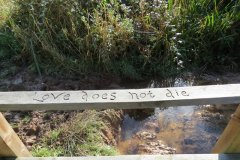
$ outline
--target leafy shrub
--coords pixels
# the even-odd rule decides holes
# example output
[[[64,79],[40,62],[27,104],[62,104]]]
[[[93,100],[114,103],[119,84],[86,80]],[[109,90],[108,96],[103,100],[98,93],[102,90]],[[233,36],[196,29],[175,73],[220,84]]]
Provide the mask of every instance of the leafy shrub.
[[[27,0],[15,0],[13,13],[6,26],[11,29],[21,46],[21,57],[28,64],[34,64],[40,74],[43,72],[50,74],[56,71],[71,73],[106,72],[129,78],[138,79],[145,78],[149,76],[168,76],[178,73],[184,69],[199,68],[219,68],[219,66],[227,66],[231,69],[238,68],[239,52],[239,25],[240,21],[239,8],[239,1],[203,0],[171,0],[167,1],[157,0],[80,0],[39,0],[35,1]]]
[[[152,2],[145,2],[140,1],[128,2],[129,6],[115,0],[103,1],[87,1],[69,0],[65,1],[53,0],[41,0],[37,1],[25,0],[17,0],[15,6],[17,6],[17,12],[12,16],[12,20],[10,24],[18,40],[23,48],[22,55],[26,61],[35,62],[36,66],[48,71],[48,67],[52,68],[54,65],[62,70],[67,70],[70,72],[81,72],[85,73],[91,71],[109,72],[127,77],[136,78],[140,78],[144,75],[152,73],[157,75],[159,71],[151,64],[156,62],[159,66],[169,64],[173,67],[173,56],[169,47],[170,43],[170,35],[167,35],[169,28],[164,24],[169,17],[166,11],[167,4],[165,2],[157,6],[152,6]],[[162,61],[170,61],[167,63]]]

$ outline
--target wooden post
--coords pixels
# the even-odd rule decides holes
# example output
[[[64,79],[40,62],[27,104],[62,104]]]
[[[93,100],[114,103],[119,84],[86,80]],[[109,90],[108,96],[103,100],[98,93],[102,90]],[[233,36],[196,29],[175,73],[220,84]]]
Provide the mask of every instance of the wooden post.
[[[1,113],[0,114],[0,157],[30,157],[31,155],[30,153],[22,142],[18,136],[14,131],[10,125]]]
[[[240,153],[240,105],[239,105],[235,113],[233,114],[231,119],[227,126],[214,147],[212,151],[214,153]]]

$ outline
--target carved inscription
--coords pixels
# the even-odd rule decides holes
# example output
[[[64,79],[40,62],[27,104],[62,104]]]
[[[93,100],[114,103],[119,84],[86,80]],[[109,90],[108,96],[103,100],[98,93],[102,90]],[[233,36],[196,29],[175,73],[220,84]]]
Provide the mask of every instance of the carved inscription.
[[[153,98],[156,96],[150,91],[146,92],[142,92],[140,93],[132,92],[128,92],[130,95],[132,99],[140,99],[149,98]]]
[[[117,100],[117,92],[114,91],[98,92],[81,91],[77,92],[69,92],[65,91],[67,92],[60,92],[58,93],[54,92],[50,92],[43,94],[36,92],[34,97],[33,100],[38,102],[61,101],[69,101],[71,97],[73,97],[77,98],[77,100],[84,102],[102,100],[110,101],[114,101]],[[173,89],[169,88],[158,94],[157,96],[157,93],[150,90],[140,91],[127,91],[125,92],[126,96],[126,102],[128,99],[137,100],[145,100],[157,98],[159,97],[159,100],[167,98],[172,98],[172,99],[190,96],[188,92],[184,90],[178,89]]]
[[[64,92],[56,94],[57,93],[53,93],[39,94],[36,92],[35,93],[35,98],[32,99],[35,101],[42,102],[58,100],[62,100],[66,101],[70,100],[71,94],[69,93]],[[116,92],[106,93],[95,93],[89,94],[91,93],[84,91],[80,91],[83,92],[79,95],[79,99],[83,101],[100,100],[98,99],[109,100],[114,101],[116,98],[117,93]]]
[[[114,101],[116,98],[116,94],[117,94],[116,92],[108,93],[95,93],[91,94],[91,95],[86,92],[87,91],[82,91],[83,94],[81,98],[82,98],[83,101],[95,100],[99,99],[108,100]]]
[[[45,94],[41,96],[38,96],[37,93],[36,91],[35,94],[36,98],[32,99],[39,102],[45,102],[47,100],[54,100],[61,99],[66,101],[70,99],[70,94],[63,92],[58,94],[50,93]]]
[[[185,91],[184,90],[180,91],[179,91],[175,89],[176,90],[165,89],[167,90],[166,95],[166,97],[176,98],[179,97],[183,97],[181,96],[185,97],[190,95]]]

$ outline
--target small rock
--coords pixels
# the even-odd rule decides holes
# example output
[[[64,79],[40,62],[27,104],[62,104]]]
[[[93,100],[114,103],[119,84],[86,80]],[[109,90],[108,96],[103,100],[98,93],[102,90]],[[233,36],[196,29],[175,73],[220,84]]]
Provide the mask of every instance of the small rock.
[[[18,113],[14,115],[13,122],[19,122],[21,118],[20,117],[20,113],[19,115]]]
[[[19,127],[17,126],[12,128],[14,129],[13,130],[17,133],[19,132]]]
[[[28,129],[27,130],[27,134],[26,132],[27,136],[35,135],[36,134],[40,131],[40,127],[35,125],[30,125]]]
[[[21,84],[22,82],[23,84],[23,80],[22,77],[17,77],[19,78],[14,79],[12,83],[12,84],[17,85]]]
[[[143,132],[139,132],[135,135],[140,139],[144,139],[143,140],[149,139],[147,140],[152,140],[156,138],[156,134],[154,133],[152,133],[144,131]]]
[[[169,147],[165,146],[162,141],[159,140],[155,142],[150,142],[142,143],[138,145],[138,154],[172,154],[176,153],[176,149]]]
[[[8,120],[12,119],[13,115],[11,112],[5,112],[4,114],[4,118],[5,116],[6,120],[10,121]]]
[[[148,123],[144,124],[144,127],[149,130],[153,130],[151,129],[156,130],[160,130],[160,129],[157,123],[151,122],[146,122]]]
[[[28,137],[28,139],[26,141],[27,145],[31,145],[30,146],[34,144],[36,141],[37,137],[35,136],[30,136],[32,137]]]

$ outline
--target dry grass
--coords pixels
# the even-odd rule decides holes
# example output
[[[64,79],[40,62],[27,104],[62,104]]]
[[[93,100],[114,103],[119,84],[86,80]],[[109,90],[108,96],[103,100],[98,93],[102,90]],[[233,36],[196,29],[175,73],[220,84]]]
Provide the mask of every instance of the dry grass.
[[[11,15],[13,8],[13,2],[10,0],[0,0],[0,28],[5,24],[6,20],[8,20],[10,15]]]
[[[111,131],[115,129],[115,126],[120,124],[121,120],[120,115],[118,111],[110,110],[103,111],[99,112],[91,110],[87,110],[81,113],[75,113],[77,114],[70,119],[67,123],[52,131],[42,140],[42,144],[35,145],[33,152],[35,156],[76,156],[95,155],[93,156],[102,155],[108,156],[112,155],[116,155],[117,153],[116,149],[112,146],[107,144],[106,143],[103,137],[103,131],[107,129]],[[113,122],[115,123],[110,123],[110,121]]]
[[[150,76],[160,76],[164,77],[174,75],[185,69],[189,70],[192,68],[200,70],[206,68],[219,68],[222,66],[229,66],[230,69],[238,69],[239,53],[240,14],[239,13],[240,1],[204,0],[171,0],[167,1],[161,0],[125,0],[126,4],[116,0],[91,0],[67,0],[63,1],[55,0],[43,0],[39,1],[25,0],[15,0],[15,5],[14,13],[11,14],[12,6],[11,1],[0,0],[1,7],[2,25],[8,19],[8,23],[5,27],[9,29],[15,37],[21,47],[19,51],[20,56],[25,64],[36,70],[40,74],[43,72],[48,74],[61,73],[65,74],[97,72],[114,74],[127,78],[137,79],[146,78]]]

